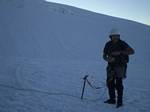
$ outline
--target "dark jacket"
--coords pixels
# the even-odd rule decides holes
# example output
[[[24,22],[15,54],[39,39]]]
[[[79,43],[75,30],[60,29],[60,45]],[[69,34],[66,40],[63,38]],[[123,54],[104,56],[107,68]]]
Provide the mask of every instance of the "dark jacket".
[[[113,41],[108,41],[105,46],[103,52],[103,57],[106,61],[107,59],[107,58],[111,57],[115,58],[115,61],[111,63],[108,63],[109,65],[114,66],[123,66],[127,64],[129,60],[129,56],[127,55],[121,54],[117,56],[113,56],[112,53],[113,52],[119,51],[123,51],[127,49],[126,48],[130,47],[131,48],[125,41],[119,40],[118,42],[114,44],[114,43],[111,42]]]

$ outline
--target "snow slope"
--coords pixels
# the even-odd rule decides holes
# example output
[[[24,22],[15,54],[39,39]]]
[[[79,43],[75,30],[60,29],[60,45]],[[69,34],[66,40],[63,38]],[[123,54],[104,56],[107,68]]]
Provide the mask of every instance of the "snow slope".
[[[136,22],[125,20],[95,13],[60,4],[49,3],[43,0],[1,0],[0,3],[0,75],[0,112],[100,112],[98,111],[108,112],[113,110],[120,112],[134,112],[132,111],[141,112],[148,112],[150,108],[150,100],[149,102],[150,88],[149,86],[150,82],[149,70],[150,62],[149,63],[150,52],[149,47],[150,27]],[[134,56],[130,57],[129,69],[127,74],[128,78],[125,83],[124,107],[117,110],[112,106],[104,104],[102,103],[107,97],[105,82],[105,70],[106,64],[102,58],[102,52],[105,42],[109,40],[108,36],[110,29],[115,27],[119,29],[122,35],[122,39],[126,41],[134,48],[136,52]],[[94,85],[102,88],[98,90],[94,90],[88,86],[86,87],[85,96],[83,101],[80,100],[81,91],[83,82],[82,77],[87,74],[90,75],[89,79]]]

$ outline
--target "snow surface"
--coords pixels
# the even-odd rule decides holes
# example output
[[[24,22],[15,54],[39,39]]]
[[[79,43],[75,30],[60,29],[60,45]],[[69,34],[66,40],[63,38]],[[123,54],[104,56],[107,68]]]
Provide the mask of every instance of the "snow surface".
[[[43,0],[1,0],[0,3],[0,112],[108,112],[112,111],[121,112],[149,112],[150,108],[150,103],[149,99],[150,95],[150,75],[149,68],[150,64],[149,60],[150,54],[149,46],[150,36],[150,27],[142,24],[127,20],[116,18],[87,11],[64,5],[50,3]],[[128,42],[135,50],[135,55],[130,57],[130,61],[127,76],[127,80],[124,80],[125,85],[124,102],[124,107],[117,109],[113,106],[102,103],[107,97],[107,89],[105,85],[106,72],[105,70],[106,64],[102,58],[102,51],[105,44],[109,39],[108,36],[111,28],[118,28],[122,35],[122,39]],[[84,99],[80,99],[83,81],[83,76],[89,74],[89,79],[94,86],[101,87],[101,89],[94,90],[88,84],[85,90]]]

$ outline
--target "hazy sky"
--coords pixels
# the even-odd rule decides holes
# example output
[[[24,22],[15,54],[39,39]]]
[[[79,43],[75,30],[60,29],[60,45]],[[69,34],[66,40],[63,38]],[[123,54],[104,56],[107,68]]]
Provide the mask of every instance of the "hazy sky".
[[[96,12],[113,16],[124,18],[131,20],[137,21],[142,23],[150,25],[150,0],[45,0],[47,1],[60,3],[69,5],[77,7],[84,9],[85,9]]]

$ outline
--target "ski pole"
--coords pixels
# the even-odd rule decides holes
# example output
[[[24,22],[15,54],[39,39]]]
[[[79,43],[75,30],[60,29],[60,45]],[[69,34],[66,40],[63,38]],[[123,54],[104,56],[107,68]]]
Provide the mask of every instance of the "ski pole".
[[[84,79],[83,77],[84,82],[82,90],[81,99],[83,99],[84,92],[87,79],[88,75],[85,75]]]

